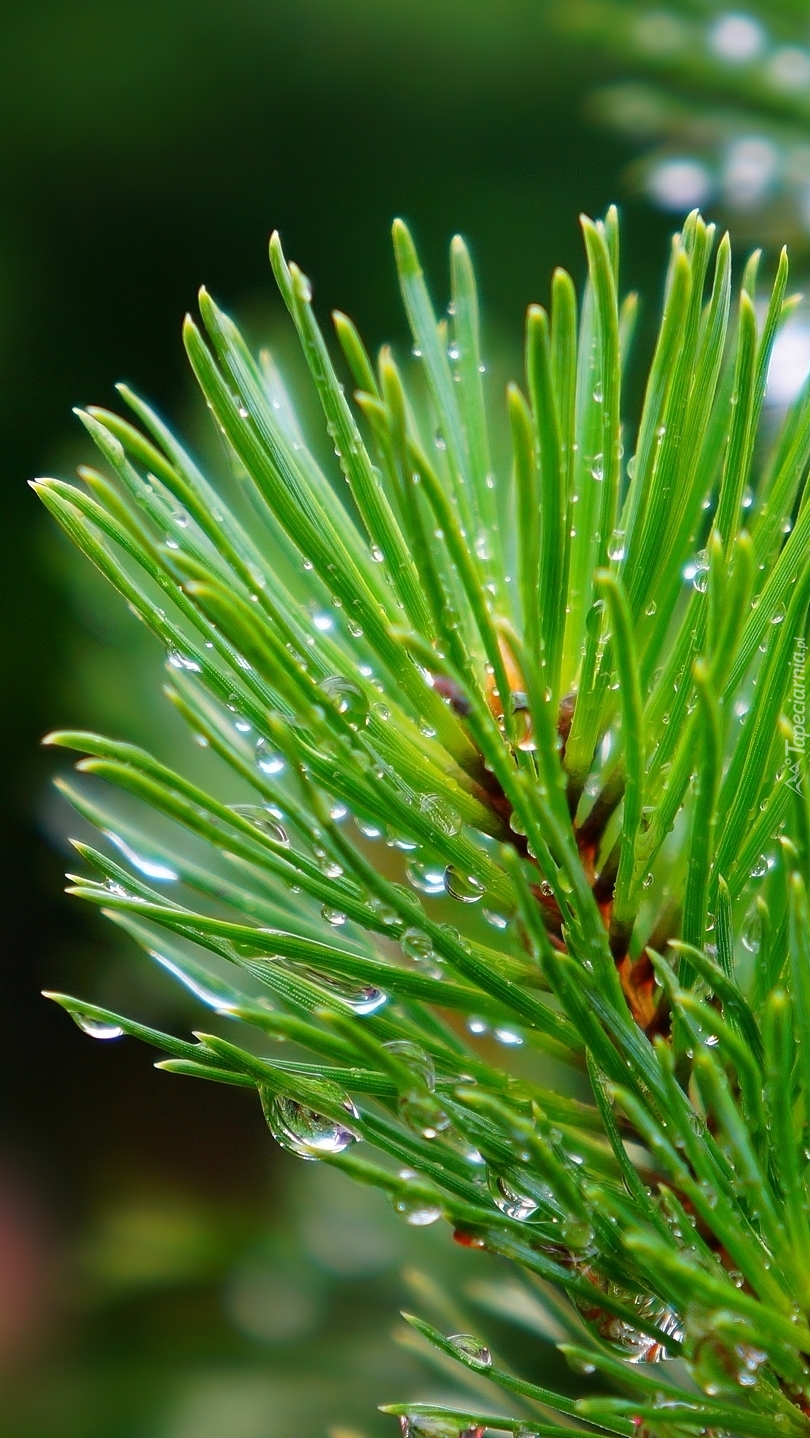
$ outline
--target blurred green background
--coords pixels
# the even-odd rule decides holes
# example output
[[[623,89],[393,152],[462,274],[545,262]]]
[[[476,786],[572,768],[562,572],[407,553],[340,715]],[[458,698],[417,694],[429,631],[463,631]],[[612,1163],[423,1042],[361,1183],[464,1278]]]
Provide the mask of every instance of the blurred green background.
[[[113,401],[113,381],[127,379],[194,434],[202,425],[180,347],[180,323],[201,281],[242,317],[256,342],[283,334],[265,251],[273,226],[312,279],[322,316],[336,305],[354,315],[371,347],[387,339],[406,346],[387,234],[395,213],[412,222],[437,299],[443,303],[446,242],[460,229],[476,255],[491,353],[517,364],[525,303],[544,299],[555,262],[583,274],[576,214],[624,202],[626,282],[656,299],[672,220],[633,196],[625,179],[636,141],[596,125],[587,97],[624,77],[622,56],[559,38],[543,0],[160,0],[31,0],[6,5],[0,25],[0,294],[3,712],[3,990],[0,1050],[0,1431],[9,1438],[256,1438],[391,1431],[376,1402],[453,1390],[389,1335],[404,1301],[443,1316],[410,1265],[471,1290],[468,1324],[501,1342],[502,1319],[482,1311],[505,1280],[497,1268],[454,1249],[446,1232],[405,1229],[377,1195],[364,1195],[272,1148],[257,1105],[240,1092],[168,1079],[136,1045],[93,1045],[38,996],[48,986],[139,1007],[175,1026],[191,1023],[193,1010],[124,952],[116,936],[61,897],[63,815],[49,794],[54,758],[37,747],[40,734],[57,725],[96,725],[133,740],[174,743],[158,691],[162,656],[61,541],[24,482],[38,473],[64,474],[89,454],[70,406]],[[522,1337],[510,1329],[508,1341],[527,1372],[571,1383],[528,1300]]]

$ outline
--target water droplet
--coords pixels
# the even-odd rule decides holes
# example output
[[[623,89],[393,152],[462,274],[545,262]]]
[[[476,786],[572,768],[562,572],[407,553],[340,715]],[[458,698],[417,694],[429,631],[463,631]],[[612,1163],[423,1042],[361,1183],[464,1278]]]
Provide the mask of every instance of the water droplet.
[[[652,600],[647,606],[645,610],[646,617],[653,617],[657,611],[657,604],[655,600]]]
[[[322,632],[327,632],[333,628],[334,622],[334,617],[330,614],[326,612],[316,613],[313,617],[313,622],[316,628]]]
[[[474,1035],[479,1036],[486,1034],[488,1032],[489,1026],[485,1020],[475,1017],[470,1017],[467,1021],[466,1026],[469,1032]]]
[[[273,775],[281,772],[285,766],[285,759],[281,754],[273,750],[266,739],[260,737],[257,741],[255,751],[255,760],[258,767],[263,773]]]
[[[500,1043],[506,1046],[521,1046],[524,1041],[523,1037],[519,1034],[510,1029],[498,1027],[494,1031],[494,1036]]]
[[[119,897],[128,898],[135,898],[136,896],[128,891],[125,887],[115,881],[111,878],[106,878],[104,887],[111,893]]]
[[[514,719],[515,743],[517,748],[525,752],[532,752],[536,749],[531,714],[527,694],[522,691],[513,691],[510,696],[510,706]],[[546,700],[550,697],[546,690]]]
[[[347,620],[347,627],[351,636],[355,638],[359,638],[362,637],[364,632],[360,624],[351,618]]]
[[[400,942],[403,952],[414,961],[430,961],[436,958],[430,937],[420,929],[413,927],[409,927],[403,932]]]
[[[623,1355],[630,1363],[655,1362],[669,1356],[658,1340],[641,1329],[611,1315],[597,1323],[597,1330],[600,1336],[621,1349]]]
[[[489,1190],[496,1205],[506,1216],[517,1221],[526,1221],[537,1211],[538,1205],[533,1199],[522,1193],[501,1175],[490,1171],[488,1175]]]
[[[437,1221],[443,1215],[440,1207],[427,1205],[420,1199],[408,1200],[401,1196],[394,1200],[394,1208],[396,1212],[404,1217],[406,1222],[412,1226],[427,1226]]]
[[[169,649],[167,653],[168,663],[176,669],[194,672],[200,672],[201,667],[198,662],[175,649]]]
[[[613,561],[620,561],[624,559],[625,551],[625,534],[623,530],[616,529],[612,533],[608,542],[608,556]]]
[[[567,1359],[572,1371],[586,1375],[593,1375],[596,1371],[595,1363],[578,1356],[572,1356]]]
[[[380,563],[384,562],[385,556],[383,551],[377,544],[372,544],[370,552],[372,560],[377,563]]]
[[[492,1362],[490,1351],[474,1336],[466,1334],[451,1335],[448,1340],[455,1350],[467,1360],[474,1368],[485,1369],[491,1366]]]
[[[99,1040],[111,1040],[121,1037],[124,1033],[123,1028],[118,1025],[96,1019],[81,1011],[72,1010],[70,1014],[77,1026],[87,1035]]]
[[[498,930],[502,931],[506,929],[509,922],[508,918],[495,911],[485,908],[482,912],[484,919],[493,927]]]
[[[763,876],[767,873],[768,867],[768,862],[765,855],[761,854],[750,871],[750,878],[758,878]]]
[[[387,927],[392,929],[398,926],[402,923],[396,910],[375,897],[369,902],[369,907],[375,914],[379,922]],[[408,895],[409,899],[413,896]]]
[[[652,872],[648,872],[644,877],[642,884],[642,888],[646,890],[652,886],[654,879]]]
[[[279,811],[269,806],[255,805],[232,805],[231,810],[249,820],[252,825],[285,846],[289,845],[289,838],[286,830],[280,819]]]
[[[691,581],[694,589],[701,593],[706,591],[708,581],[709,563],[706,548],[696,554],[693,559],[683,569],[684,578]]]
[[[591,468],[591,474],[594,480],[601,483],[604,478],[605,469],[604,460],[604,455],[600,453],[594,457]]]
[[[320,871],[328,878],[333,879],[341,877],[344,871],[340,863],[324,850],[315,850]]]
[[[597,599],[592,604],[587,612],[585,620],[585,628],[589,636],[595,637],[599,632],[605,610],[605,602],[601,599]]]
[[[444,868],[434,863],[423,863],[412,859],[406,863],[406,873],[409,881],[413,887],[425,894],[436,896],[445,892],[444,875]]]
[[[399,1418],[401,1438],[483,1438],[484,1427],[476,1427],[460,1430],[457,1422],[453,1422],[435,1417],[406,1415]]]
[[[346,914],[325,904],[321,907],[321,915],[328,924],[334,927],[339,927],[346,923],[347,918]]]
[[[438,1206],[427,1203],[423,1197],[416,1197],[410,1198],[401,1193],[394,1197],[393,1204],[394,1210],[403,1217],[409,1225],[418,1227],[427,1226],[437,1221],[442,1215],[442,1209]],[[406,1168],[399,1171],[399,1177],[406,1181],[415,1179],[419,1177],[415,1170]]]
[[[374,1013],[382,1007],[387,1001],[388,997],[387,993],[372,986],[367,985],[357,994],[347,999],[357,1016],[366,1016]]]
[[[769,1356],[765,1351],[754,1348],[747,1344],[736,1344],[734,1353],[741,1362],[737,1372],[737,1382],[744,1387],[752,1387],[756,1385],[758,1372]]]
[[[469,904],[478,903],[486,891],[484,885],[473,875],[466,874],[452,864],[447,866],[444,872],[444,886],[448,895],[462,903]]]
[[[364,691],[351,681],[341,676],[335,675],[323,679],[319,686],[334,702],[339,713],[345,715],[350,726],[356,728],[367,724],[369,719],[369,705],[368,698]]]
[[[755,904],[748,912],[745,919],[742,934],[742,943],[747,950],[754,954],[758,953],[761,943],[761,916],[758,908]]]
[[[770,622],[774,625],[782,623],[785,617],[785,609],[784,604],[780,604],[774,613],[771,617]]]
[[[451,1125],[450,1119],[441,1107],[437,1099],[430,1093],[421,1093],[417,1091],[400,1096],[399,1104],[400,1116],[411,1130],[429,1141],[435,1139],[439,1134],[447,1132]]]
[[[460,832],[462,825],[462,820],[459,813],[436,794],[429,793],[419,795],[418,806],[421,813],[427,816],[431,823],[439,833],[447,837],[453,837]]]
[[[563,1221],[561,1228],[561,1237],[567,1246],[572,1249],[585,1250],[590,1249],[594,1238],[593,1230],[588,1222],[568,1218]],[[571,1154],[572,1159],[577,1157]]]
[[[601,382],[597,382],[593,391],[593,400],[600,405],[603,401],[603,388]]]
[[[481,530],[477,536],[474,545],[476,556],[485,562],[491,559],[492,555],[488,532]]]
[[[432,1093],[435,1088],[435,1069],[431,1057],[418,1045],[409,1040],[395,1040],[384,1043],[384,1047],[404,1064],[417,1080],[421,1087]]]
[[[329,974],[305,964],[301,964],[296,966],[303,975],[351,1008],[356,1015],[364,1017],[374,1013],[388,1001],[388,994],[372,985],[363,985],[359,987],[350,979]]]
[[[328,1117],[286,1096],[273,1094],[268,1089],[260,1089],[262,1104],[270,1131],[281,1147],[306,1160],[315,1160],[327,1155],[340,1154],[354,1142],[360,1141],[360,1136],[346,1124]],[[350,1117],[359,1118],[357,1112],[350,1100],[343,1097],[341,1106]]]

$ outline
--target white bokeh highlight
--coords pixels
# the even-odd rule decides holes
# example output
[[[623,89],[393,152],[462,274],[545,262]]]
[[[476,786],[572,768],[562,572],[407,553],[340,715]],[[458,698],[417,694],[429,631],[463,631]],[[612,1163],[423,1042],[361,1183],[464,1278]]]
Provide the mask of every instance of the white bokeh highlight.
[[[748,63],[758,57],[765,47],[766,35],[762,26],[752,17],[742,13],[729,12],[719,18],[709,31],[709,45],[714,54],[726,62],[734,64]]]
[[[704,205],[711,196],[714,188],[714,182],[708,167],[700,161],[689,157],[665,159],[654,166],[647,179],[647,187],[650,197],[662,208],[674,211],[687,211],[697,206]]]
[[[810,318],[806,315],[796,315],[787,322],[776,338],[773,348],[768,373],[766,401],[769,406],[786,407],[796,399],[810,373]]]

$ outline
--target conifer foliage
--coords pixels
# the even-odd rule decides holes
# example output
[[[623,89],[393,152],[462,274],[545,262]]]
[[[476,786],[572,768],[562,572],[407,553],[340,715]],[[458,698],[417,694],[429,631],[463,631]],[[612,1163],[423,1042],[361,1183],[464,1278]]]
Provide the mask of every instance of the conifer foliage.
[[[487,391],[474,272],[461,238],[451,243],[449,313],[438,321],[409,231],[397,221],[393,244],[414,356],[370,358],[352,321],[334,314],[339,363],[317,323],[309,283],[272,237],[271,266],[304,351],[330,444],[304,435],[272,357],[253,356],[232,320],[201,291],[201,326],[187,319],[184,344],[232,469],[215,485],[147,403],[122,386],[129,419],[96,407],[80,414],[105,468],[80,470],[81,487],[50,478],[34,486],[51,513],[167,650],[167,697],[206,751],[212,779],[205,789],[135,745],[85,732],[54,732],[46,742],[79,752],[83,783],[62,785],[74,808],[104,836],[98,848],[82,841],[70,891],[101,910],[194,993],[210,1017],[192,1038],[170,1036],[79,998],[51,995],[93,1037],[140,1037],[170,1072],[256,1089],[272,1135],[284,1148],[383,1189],[408,1223],[448,1222],[459,1242],[509,1259],[566,1332],[568,1360],[602,1379],[603,1396],[572,1401],[495,1365],[481,1342],[408,1319],[431,1346],[493,1385],[483,1410],[392,1404],[408,1434],[728,1431],[753,1437],[806,1432],[810,1377],[810,911],[810,821],[804,787],[804,662],[810,582],[810,391],[776,422],[763,406],[771,345],[790,308],[784,252],[762,303],[756,254],[733,279],[729,242],[694,212],[673,240],[660,325],[636,419],[623,384],[637,301],[620,293],[617,214],[582,221],[588,276],[581,301],[567,272],[553,273],[549,306],[527,310],[524,378],[505,395],[512,455],[497,459],[487,420],[501,399]]]

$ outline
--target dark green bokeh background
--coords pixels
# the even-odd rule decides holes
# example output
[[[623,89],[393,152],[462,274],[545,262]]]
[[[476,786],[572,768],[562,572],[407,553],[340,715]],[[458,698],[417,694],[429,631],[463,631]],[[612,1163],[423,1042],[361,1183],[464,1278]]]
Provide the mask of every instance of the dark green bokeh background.
[[[90,456],[69,410],[74,403],[111,403],[113,381],[125,377],[174,417],[186,414],[190,393],[179,335],[181,319],[203,280],[226,306],[253,318],[253,339],[278,317],[265,250],[273,226],[311,277],[322,315],[337,305],[353,314],[372,346],[389,337],[405,345],[388,242],[389,221],[399,212],[413,224],[438,298],[442,297],[446,242],[457,229],[471,239],[492,336],[510,335],[517,363],[522,311],[529,300],[545,298],[552,264],[562,261],[581,277],[577,211],[601,212],[620,193],[625,151],[583,121],[583,98],[595,77],[548,36],[539,0],[343,0],[72,0],[31,0],[6,7],[0,27],[0,305],[3,673],[3,991],[0,1018],[0,1259],[17,1234],[36,1301],[8,1340],[6,1368],[16,1435],[182,1435],[145,1396],[149,1366],[125,1376],[132,1354],[179,1351],[202,1362],[228,1340],[221,1315],[206,1328],[196,1303],[144,1310],[107,1324],[76,1304],[73,1262],[100,1214],[134,1193],[200,1195],[218,1244],[282,1243],[289,1183],[301,1184],[271,1152],[257,1108],[237,1093],[167,1080],[134,1045],[92,1045],[38,996],[42,987],[90,989],[115,946],[109,934],[60,896],[63,861],[49,841],[47,783],[54,757],[38,749],[39,735],[58,724],[114,722],[122,737],[143,738],[138,711],[143,639],[82,579],[24,481]],[[624,207],[627,281],[656,296],[669,223],[638,205]],[[345,1303],[385,1324],[397,1298],[361,1275],[348,1279]],[[280,1425],[221,1426],[222,1438],[279,1438],[293,1427],[289,1413]],[[103,1349],[131,1397],[120,1403],[87,1354]],[[298,1433],[322,1432],[322,1415],[292,1406]],[[40,1402],[54,1367],[65,1373],[60,1401]],[[107,670],[97,654],[108,635],[118,648]],[[215,1287],[225,1257],[194,1280]],[[385,1394],[356,1395],[352,1419]],[[3,1360],[3,1302],[0,1276],[0,1366]],[[70,1363],[85,1373],[79,1397]]]

